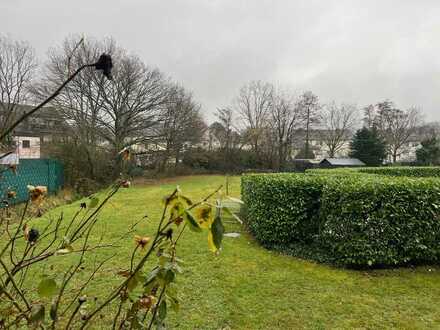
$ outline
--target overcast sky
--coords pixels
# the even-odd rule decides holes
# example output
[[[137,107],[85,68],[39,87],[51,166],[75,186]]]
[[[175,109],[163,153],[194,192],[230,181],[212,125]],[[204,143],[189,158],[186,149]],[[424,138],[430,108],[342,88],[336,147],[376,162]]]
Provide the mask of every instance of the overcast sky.
[[[319,96],[322,102],[330,101],[355,103],[361,106],[387,99],[393,100],[398,107],[420,106],[428,120],[440,120],[440,0],[302,0],[73,0],[0,0],[0,32],[9,34],[14,38],[27,40],[34,46],[41,61],[44,61],[47,48],[60,44],[68,34],[79,33],[94,37],[114,36],[119,45],[140,56],[147,64],[158,67],[191,90],[202,105],[206,113],[211,113],[218,107],[228,105],[241,86],[251,80],[264,80],[288,86],[295,91],[311,90]]]

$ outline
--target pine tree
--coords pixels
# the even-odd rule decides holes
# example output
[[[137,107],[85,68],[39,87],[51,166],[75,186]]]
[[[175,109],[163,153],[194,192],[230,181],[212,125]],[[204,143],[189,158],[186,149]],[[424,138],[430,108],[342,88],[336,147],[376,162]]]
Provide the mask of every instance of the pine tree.
[[[350,157],[357,158],[362,161],[367,165],[372,166],[376,166],[381,165],[386,157],[386,145],[380,136],[375,128],[370,129],[365,127],[358,130],[354,136],[350,144]]]

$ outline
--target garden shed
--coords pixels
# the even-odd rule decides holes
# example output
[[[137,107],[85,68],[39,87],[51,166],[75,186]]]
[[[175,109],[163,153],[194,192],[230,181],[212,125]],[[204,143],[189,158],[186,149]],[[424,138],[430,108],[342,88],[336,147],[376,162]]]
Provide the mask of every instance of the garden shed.
[[[360,160],[356,158],[325,158],[319,163],[319,167],[324,168],[329,168],[350,167],[359,167],[367,165]]]

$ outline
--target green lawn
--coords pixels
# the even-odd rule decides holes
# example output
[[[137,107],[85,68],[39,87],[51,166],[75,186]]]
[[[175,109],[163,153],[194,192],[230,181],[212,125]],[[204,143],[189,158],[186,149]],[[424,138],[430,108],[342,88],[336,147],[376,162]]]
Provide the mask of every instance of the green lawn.
[[[182,309],[178,315],[170,311],[169,327],[183,329],[369,329],[383,328],[424,329],[440,328],[440,267],[422,267],[415,269],[386,270],[366,272],[337,269],[269,251],[261,247],[232,221],[225,224],[227,231],[242,231],[241,238],[225,238],[223,250],[218,257],[208,251],[206,235],[188,231],[183,238],[180,249],[180,257],[184,259],[185,274],[178,276],[182,301]],[[103,235],[107,240],[118,236],[128,229],[130,224],[148,214],[150,219],[140,226],[137,234],[147,235],[152,233],[161,210],[158,206],[163,196],[172,191],[178,183],[184,193],[195,200],[204,196],[225,181],[222,176],[196,176],[170,180],[165,183],[137,186],[120,191],[101,215],[99,230],[96,235]],[[120,254],[99,273],[98,280],[87,293],[90,297],[114,285],[121,279],[114,273],[129,266],[129,254],[135,244],[131,235],[116,250]],[[79,208],[79,202],[53,210],[49,215],[54,215],[63,210],[67,217]],[[64,267],[70,256],[58,256],[54,262],[54,271]],[[239,177],[231,179],[231,191],[233,196],[239,196]],[[109,249],[97,252],[95,257],[101,259],[115,252]],[[107,319],[102,319],[99,328],[108,329]],[[46,272],[51,268],[48,264],[44,267]],[[90,263],[96,261],[91,257]]]

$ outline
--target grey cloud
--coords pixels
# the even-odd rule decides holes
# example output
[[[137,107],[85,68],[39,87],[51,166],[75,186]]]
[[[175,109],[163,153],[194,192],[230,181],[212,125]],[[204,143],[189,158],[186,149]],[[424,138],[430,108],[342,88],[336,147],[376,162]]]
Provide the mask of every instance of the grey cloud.
[[[120,45],[139,55],[148,64],[157,66],[192,90],[208,114],[220,106],[229,104],[240,86],[249,80],[260,79],[287,85],[298,91],[309,89],[318,94],[324,102],[331,101],[356,103],[361,106],[388,98],[394,100],[399,107],[421,106],[428,120],[440,120],[439,105],[440,63],[440,22],[440,5],[439,1],[387,0],[349,0],[327,1],[251,0],[247,1],[231,0],[78,0],[74,2],[63,0],[54,1],[0,0],[0,31],[31,42],[43,61],[47,48],[60,43],[67,34],[81,33],[95,37],[113,36]]]

